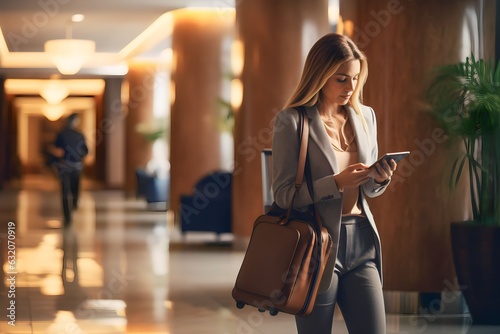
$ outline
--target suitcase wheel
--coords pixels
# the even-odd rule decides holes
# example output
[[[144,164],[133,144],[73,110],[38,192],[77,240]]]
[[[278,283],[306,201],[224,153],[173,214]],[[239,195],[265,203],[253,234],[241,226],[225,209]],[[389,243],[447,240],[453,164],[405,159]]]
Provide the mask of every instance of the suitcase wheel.
[[[275,308],[271,308],[269,311],[269,312],[271,316],[275,316],[277,315],[279,311],[276,309]]]
[[[262,313],[265,312],[265,309],[258,308],[258,311]]]
[[[236,303],[236,307],[239,309],[243,309],[245,305],[245,303],[240,301],[237,301]]]

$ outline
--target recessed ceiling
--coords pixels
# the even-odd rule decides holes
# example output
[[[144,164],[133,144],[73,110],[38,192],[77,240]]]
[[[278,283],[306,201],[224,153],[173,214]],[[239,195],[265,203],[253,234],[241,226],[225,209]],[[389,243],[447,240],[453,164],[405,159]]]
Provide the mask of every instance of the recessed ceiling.
[[[186,7],[234,7],[234,0],[196,0],[190,1],[172,0],[21,0],[0,0],[0,25],[4,42],[0,39],[0,56],[0,69],[8,67],[17,67],[17,65],[10,66],[7,58],[11,55],[21,64],[18,73],[24,77],[22,68],[45,68],[43,60],[39,62],[21,61],[31,55],[37,55],[37,60],[42,56],[44,43],[48,40],[65,38],[66,30],[71,25],[72,37],[78,39],[88,39],[96,42],[96,53],[104,55],[107,61],[111,62],[119,60],[119,53],[127,47],[138,36],[142,34],[164,14],[173,10]],[[155,41],[145,49],[140,49],[140,53],[136,52],[128,53],[136,57],[158,57],[163,50],[170,45],[170,32],[166,28],[163,38],[154,37]],[[70,23],[71,16],[75,14],[85,14],[85,21],[78,23]],[[14,71],[10,70],[7,76],[12,78]]]
[[[136,1],[134,5],[130,4],[131,1],[59,1],[55,0],[49,1],[30,0],[26,1],[12,0],[2,0],[0,4],[0,26],[10,52],[43,52],[44,43],[48,40],[65,38],[66,29],[73,14],[81,13],[85,15],[85,21],[72,24],[73,38],[82,39],[90,39],[96,41],[96,52],[118,52],[152,23],[163,13],[173,9],[165,6],[165,1],[158,0],[146,2],[151,6],[138,8],[137,4],[141,4],[145,1]],[[157,6],[152,6],[151,2],[155,2]]]

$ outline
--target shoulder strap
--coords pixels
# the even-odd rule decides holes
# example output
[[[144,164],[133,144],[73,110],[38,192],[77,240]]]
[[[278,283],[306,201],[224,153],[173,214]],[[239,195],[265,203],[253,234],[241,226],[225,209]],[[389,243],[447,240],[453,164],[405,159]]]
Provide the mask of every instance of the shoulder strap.
[[[323,224],[314,204],[314,190],[312,178],[309,161],[307,153],[309,136],[309,121],[306,110],[303,106],[297,108],[299,115],[299,125],[298,123],[300,146],[295,185],[295,191],[289,208],[287,212],[287,217],[290,218],[294,207],[295,198],[303,183],[304,176],[305,176],[308,189],[310,195],[313,200],[311,207],[316,219],[316,230],[320,235]]]
[[[305,169],[307,157],[308,142],[309,136],[309,120],[306,114],[304,107],[298,107],[299,115],[299,126],[300,134],[299,138],[301,143],[300,146],[299,156],[297,170],[295,185],[295,188],[298,189],[302,186]]]
[[[299,117],[299,125],[298,123],[300,145],[298,162],[295,183],[295,191],[291,202],[287,212],[286,218],[282,223],[286,223],[291,216],[293,209],[295,205],[295,199],[297,194],[302,186],[305,168],[307,156],[307,151],[309,135],[309,123],[303,107],[298,107]]]
[[[309,121],[306,110],[303,106],[298,107],[300,118],[299,122],[300,122],[301,133],[299,138],[304,141],[303,136],[307,135],[307,138],[305,138],[306,153],[305,154],[305,162],[303,164],[303,168],[302,173],[306,179],[306,182],[311,198],[314,199],[314,191],[311,172],[310,166],[310,162],[307,154],[307,150],[309,134]],[[300,160],[303,157],[299,155],[299,165],[302,164]],[[313,209],[315,209],[313,201]],[[304,131],[301,129],[304,128]]]
[[[320,284],[321,277],[319,275],[321,266],[323,266],[324,256],[322,252],[323,246],[323,241],[322,234],[323,226],[320,215],[316,209],[314,202],[314,190],[309,159],[308,158],[307,152],[309,136],[309,121],[306,110],[303,106],[298,107],[299,115],[300,146],[295,188],[295,192],[293,197],[291,206],[288,211],[288,217],[290,217],[291,212],[291,208],[293,208],[295,197],[301,187],[304,175],[305,177],[310,195],[313,200],[312,207],[312,211],[314,212],[315,220],[314,228],[316,232],[316,245],[313,257],[317,264],[317,270],[315,270],[312,280],[311,289],[310,291],[315,291],[317,285]],[[326,253],[329,254],[329,249]],[[309,294],[310,297],[313,294]]]

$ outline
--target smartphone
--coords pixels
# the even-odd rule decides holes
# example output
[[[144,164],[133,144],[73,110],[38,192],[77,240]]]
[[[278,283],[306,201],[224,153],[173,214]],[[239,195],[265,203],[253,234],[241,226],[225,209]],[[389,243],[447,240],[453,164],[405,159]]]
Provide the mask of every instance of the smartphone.
[[[390,166],[390,162],[392,159],[397,163],[403,159],[405,157],[411,153],[408,151],[404,151],[402,152],[398,152],[388,153],[383,156],[370,166],[370,168],[374,168],[376,164],[383,161],[385,159]]]

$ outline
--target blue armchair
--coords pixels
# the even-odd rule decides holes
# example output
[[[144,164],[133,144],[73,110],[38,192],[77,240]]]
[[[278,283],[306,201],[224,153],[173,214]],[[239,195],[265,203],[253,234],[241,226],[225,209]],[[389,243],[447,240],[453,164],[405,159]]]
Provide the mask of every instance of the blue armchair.
[[[159,177],[153,174],[147,173],[146,169],[139,168],[136,169],[137,185],[137,190],[136,195],[140,198],[145,198],[148,204],[164,203],[168,206],[169,198],[169,190],[170,184],[169,179],[169,175],[163,177]]]
[[[183,234],[189,231],[214,232],[218,235],[232,232],[231,224],[232,210],[232,174],[227,172],[217,171],[209,174],[198,181],[195,186],[192,195],[181,195],[180,204],[181,230]]]

